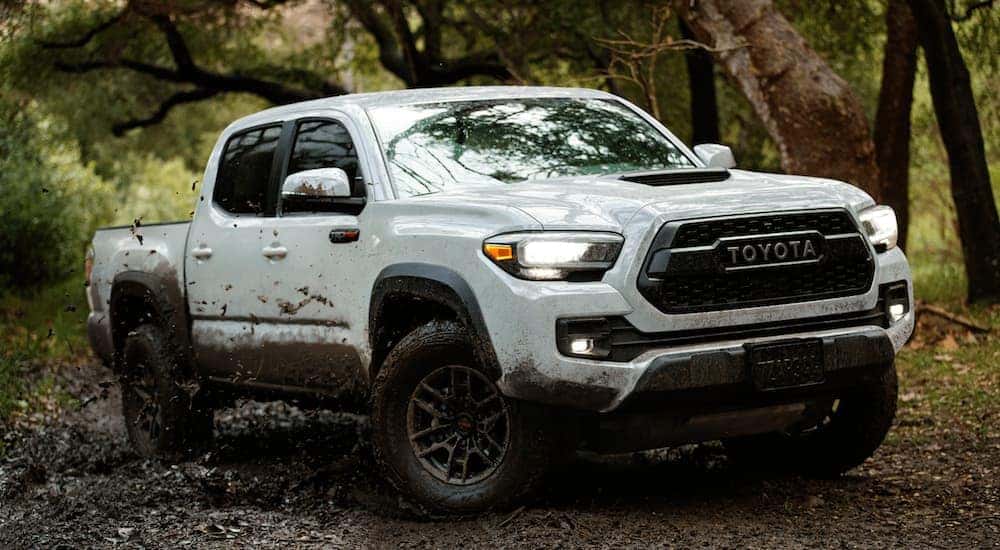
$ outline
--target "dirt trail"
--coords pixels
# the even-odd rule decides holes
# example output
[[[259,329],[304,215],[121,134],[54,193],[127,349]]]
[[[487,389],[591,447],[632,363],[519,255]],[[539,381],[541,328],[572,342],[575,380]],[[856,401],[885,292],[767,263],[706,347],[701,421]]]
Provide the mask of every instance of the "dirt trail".
[[[61,380],[70,393],[83,400],[107,393],[61,418],[6,435],[10,452],[0,464],[0,547],[250,547],[271,546],[294,547],[653,547],[1000,547],[1000,442],[962,433],[943,438],[930,436],[935,421],[904,414],[886,446],[864,467],[837,481],[814,481],[742,471],[728,463],[718,444],[606,459],[582,458],[552,475],[541,498],[522,509],[470,519],[433,522],[415,520],[374,478],[366,445],[366,418],[327,412],[306,413],[285,405],[248,403],[217,415],[218,448],[197,461],[170,466],[137,458],[128,447],[119,416],[120,400],[114,385],[104,390],[98,384],[110,378],[100,367],[88,365]]]

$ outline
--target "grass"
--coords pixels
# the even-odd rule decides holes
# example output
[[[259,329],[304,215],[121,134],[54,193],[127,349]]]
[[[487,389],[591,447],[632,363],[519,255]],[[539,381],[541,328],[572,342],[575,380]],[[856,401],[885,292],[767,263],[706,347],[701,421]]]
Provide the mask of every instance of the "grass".
[[[73,278],[29,294],[6,293],[0,296],[0,426],[4,425],[17,413],[27,413],[38,396],[48,396],[58,393],[50,377],[40,376],[32,372],[47,362],[82,358],[89,353],[85,325],[87,306],[83,286],[79,279]]]
[[[911,435],[917,442],[950,434],[960,434],[971,436],[984,443],[1000,436],[1000,307],[987,308],[979,307],[967,310],[962,314],[979,324],[992,328],[992,334],[977,334],[962,327],[934,318],[922,318],[913,340],[897,355],[897,366],[900,378],[900,419],[902,423],[927,424],[931,429],[914,431]]]
[[[997,435],[996,424],[1000,414],[1000,366],[1000,344],[995,337],[988,342],[964,345],[952,351],[943,351],[940,347],[920,350],[906,349],[901,352],[897,363],[902,381],[901,398],[909,414],[935,419],[937,424],[958,428],[965,433],[972,433],[983,439]]]

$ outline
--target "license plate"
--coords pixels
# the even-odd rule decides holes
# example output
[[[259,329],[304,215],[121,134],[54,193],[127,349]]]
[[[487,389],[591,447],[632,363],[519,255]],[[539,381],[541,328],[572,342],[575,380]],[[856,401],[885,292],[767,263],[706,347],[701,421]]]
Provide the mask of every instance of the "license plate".
[[[749,358],[752,380],[757,390],[772,390],[790,388],[822,383],[824,379],[822,344],[821,340],[800,340],[796,341],[749,345]]]

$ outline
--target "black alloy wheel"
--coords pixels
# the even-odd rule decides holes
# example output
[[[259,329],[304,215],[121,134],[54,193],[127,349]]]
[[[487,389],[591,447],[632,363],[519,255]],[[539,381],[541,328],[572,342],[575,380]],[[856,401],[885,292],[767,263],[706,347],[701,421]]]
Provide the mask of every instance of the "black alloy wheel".
[[[464,326],[456,321],[433,321],[416,328],[395,345],[381,365],[372,390],[372,436],[374,456],[385,479],[405,496],[408,510],[416,510],[426,515],[478,513],[487,510],[510,507],[537,489],[546,470],[568,445],[559,436],[567,426],[556,426],[555,415],[540,406],[503,396],[496,382],[496,373],[482,367],[473,353],[473,345]]]
[[[449,365],[434,370],[419,383],[410,398],[407,414],[407,427],[411,446],[420,463],[431,475],[447,483],[463,485],[476,483],[493,474],[501,463],[510,443],[510,414],[508,406],[493,383],[477,370],[465,366]]]

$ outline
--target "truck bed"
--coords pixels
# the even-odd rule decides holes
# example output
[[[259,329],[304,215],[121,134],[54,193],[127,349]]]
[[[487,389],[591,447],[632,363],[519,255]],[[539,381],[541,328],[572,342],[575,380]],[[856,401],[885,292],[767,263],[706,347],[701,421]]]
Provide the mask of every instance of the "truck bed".
[[[94,348],[102,358],[109,362],[113,349],[110,319],[108,315],[112,284],[116,281],[129,280],[153,282],[168,296],[179,298],[182,302],[176,305],[183,306],[184,288],[184,258],[189,222],[179,221],[136,226],[117,226],[98,229],[92,241],[92,267],[87,295],[91,313],[88,319],[88,333]]]

